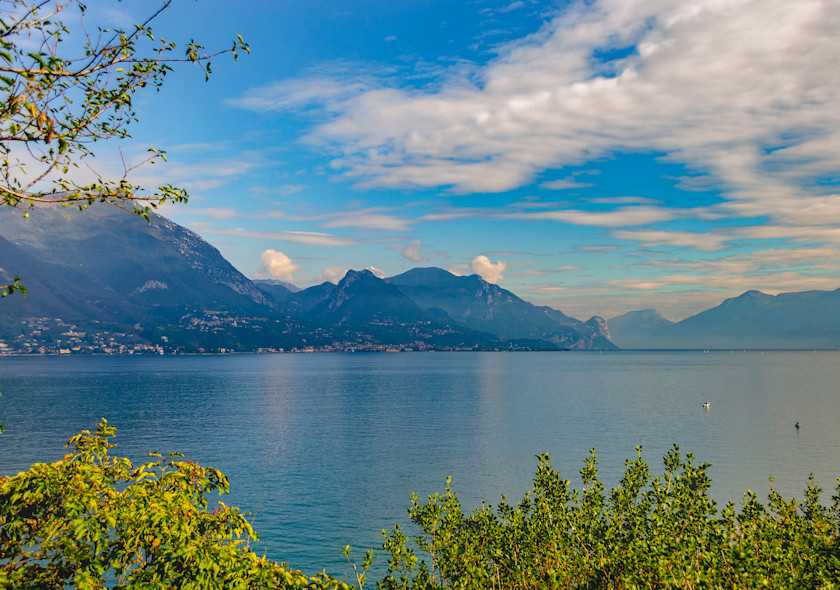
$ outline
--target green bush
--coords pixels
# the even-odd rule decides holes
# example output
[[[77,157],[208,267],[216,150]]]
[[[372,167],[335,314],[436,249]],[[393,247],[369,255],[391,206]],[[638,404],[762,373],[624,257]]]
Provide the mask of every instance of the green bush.
[[[323,575],[312,578],[256,555],[248,546],[248,540],[257,538],[242,513],[219,502],[218,507],[208,513],[206,495],[215,491],[226,494],[229,482],[219,471],[179,459],[180,455],[152,455],[152,461],[134,468],[127,458],[109,456],[114,429],[103,420],[92,435],[88,430],[70,440],[73,451],[54,464],[36,464],[17,476],[0,478],[0,588],[19,589],[150,589],[246,589],[349,588],[346,584]]]
[[[739,510],[729,503],[720,513],[709,496],[708,464],[695,465],[691,453],[682,458],[676,446],[664,456],[665,474],[653,478],[643,457],[626,461],[623,478],[608,495],[599,479],[594,451],[581,469],[582,490],[575,490],[551,467],[549,456],[541,454],[533,488],[517,505],[503,501],[494,508],[485,504],[467,516],[448,480],[445,491],[422,503],[413,496],[408,515],[420,531],[415,548],[399,526],[383,532],[388,574],[375,585],[382,590],[497,589],[773,588],[777,589],[840,588],[840,482],[831,509],[820,504],[820,490],[810,478],[801,504],[772,491],[765,507],[748,491]],[[350,585],[322,573],[311,577],[255,554],[247,543],[256,536],[242,513],[223,504],[208,512],[207,494],[228,491],[228,480],[215,469],[202,467],[175,454],[166,457],[154,454],[151,461],[135,468],[128,459],[109,454],[115,429],[102,420],[94,433],[86,431],[70,440],[71,452],[54,464],[37,464],[15,477],[0,477],[0,589],[104,589],[313,589],[348,590]],[[362,586],[373,555],[368,552],[356,580]]]
[[[444,494],[435,494],[424,504],[413,496],[409,515],[422,533],[415,541],[431,562],[419,561],[400,527],[384,532],[384,548],[389,557],[388,575],[379,584],[380,589],[499,589],[772,588],[776,589],[837,588],[840,581],[840,547],[838,541],[840,506],[840,483],[831,510],[819,504],[820,491],[810,478],[802,505],[771,492],[766,508],[748,491],[739,512],[730,503],[719,513],[709,495],[708,464],[695,465],[691,453],[683,460],[676,446],[664,456],[665,474],[652,479],[646,461],[640,457],[625,462],[624,476],[608,496],[598,478],[594,450],[581,471],[583,490],[575,490],[551,467],[548,455],[541,455],[533,489],[516,506],[503,501],[494,509],[485,504],[470,515],[465,515],[448,480]]]

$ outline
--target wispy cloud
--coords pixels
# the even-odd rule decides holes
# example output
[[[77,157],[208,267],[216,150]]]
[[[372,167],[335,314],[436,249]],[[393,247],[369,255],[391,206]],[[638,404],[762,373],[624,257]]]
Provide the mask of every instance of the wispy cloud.
[[[323,222],[322,226],[326,228],[350,227],[400,232],[407,231],[411,229],[410,221],[404,218],[386,213],[389,209],[381,208],[368,208],[359,210],[334,213],[329,215],[332,219],[327,220]]]
[[[528,269],[515,272],[508,275],[511,278],[517,278],[539,276],[547,276],[554,275],[558,273],[573,271],[582,270],[582,267],[570,265],[556,267],[543,269]]]
[[[257,111],[318,103],[333,115],[313,130],[310,139],[333,147],[340,154],[333,163],[362,187],[420,188],[447,187],[457,193],[506,191],[528,184],[544,170],[583,163],[612,152],[657,151],[704,174],[682,180],[686,185],[711,179],[722,188],[725,202],[719,213],[734,218],[761,215],[798,224],[840,223],[840,196],[813,185],[814,174],[835,174],[840,166],[840,78],[834,74],[840,53],[836,40],[840,25],[840,14],[830,1],[744,0],[739,1],[699,0],[690,4],[625,0],[603,0],[569,5],[532,36],[499,48],[500,56],[481,70],[472,85],[459,76],[432,91],[391,88],[346,76],[296,80],[250,91],[237,104]],[[560,212],[554,218],[568,223],[619,226],[623,215],[629,225],[668,221],[667,209],[637,209],[616,213]],[[567,179],[544,182],[543,187],[558,189],[584,188],[585,182]],[[608,64],[595,57],[598,53],[625,47],[635,49]]]
[[[634,206],[636,207],[622,207],[613,211],[556,210],[513,213],[500,213],[495,216],[501,219],[516,219],[547,220],[560,221],[576,225],[604,227],[626,227],[637,226],[672,220],[680,216],[678,211],[663,207]]]
[[[419,262],[423,260],[423,256],[419,250],[422,244],[420,240],[416,240],[411,242],[401,249],[401,253],[402,257],[408,260],[415,262]]]
[[[681,248],[687,248],[709,252],[723,249],[730,240],[724,236],[708,233],[667,230],[616,230],[610,233],[615,238],[622,240],[637,242],[646,247],[659,247],[663,246]]]
[[[540,186],[547,189],[554,190],[566,190],[584,188],[594,186],[593,184],[569,179],[560,179],[556,180],[543,182]]]
[[[202,224],[192,224],[202,234],[210,234],[232,236],[251,239],[284,241],[315,246],[336,247],[345,247],[357,245],[358,241],[354,239],[327,233],[296,231],[270,232],[252,230],[241,228],[220,228]]]

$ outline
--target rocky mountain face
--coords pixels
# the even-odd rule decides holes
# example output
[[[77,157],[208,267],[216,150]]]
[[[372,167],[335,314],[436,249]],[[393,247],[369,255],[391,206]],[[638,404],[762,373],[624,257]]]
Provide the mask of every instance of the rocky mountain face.
[[[131,325],[151,318],[172,319],[192,310],[217,309],[227,311],[264,313],[278,307],[274,299],[263,292],[225,260],[218,251],[195,233],[159,215],[150,214],[150,222],[113,207],[95,206],[83,212],[75,208],[39,207],[29,211],[27,219],[20,210],[0,207],[0,283],[18,276],[28,289],[27,297],[11,297],[3,301],[3,314],[9,316],[49,316],[75,320],[94,319]]]
[[[542,340],[553,344],[560,348],[614,348],[605,323],[597,317],[585,323],[569,317],[557,310],[543,306],[536,306],[521,299],[509,291],[481,279],[478,275],[458,276],[438,268],[417,268],[385,280],[397,287],[422,308],[442,310],[460,326],[470,329],[491,333],[508,340]]]
[[[815,291],[784,293],[774,296],[756,291],[748,291],[737,297],[725,300],[720,305],[675,323],[666,320],[653,310],[634,312],[609,320],[608,327],[615,343],[622,348],[663,349],[840,349],[840,289],[833,291]]]
[[[549,307],[539,307],[524,301],[509,291],[485,281],[476,275],[461,277],[439,268],[417,268],[394,277],[380,280],[369,271],[349,271],[338,286],[326,283],[283,297],[283,311],[293,317],[336,326],[366,325],[414,326],[424,323],[428,328],[462,334],[466,343],[470,334],[474,343],[481,345],[506,342],[537,348],[566,349],[615,348],[610,339],[605,322],[598,317],[584,323]]]

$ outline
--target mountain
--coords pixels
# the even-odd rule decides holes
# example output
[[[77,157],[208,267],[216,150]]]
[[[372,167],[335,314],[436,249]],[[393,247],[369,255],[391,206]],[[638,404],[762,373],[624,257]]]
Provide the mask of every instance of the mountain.
[[[250,281],[225,260],[218,251],[198,235],[153,212],[148,221],[112,207],[97,206],[83,212],[73,208],[37,207],[25,218],[20,210],[0,207],[0,284],[8,284],[18,275],[29,294],[9,296],[0,305],[0,350],[105,352],[143,345],[156,350],[244,350],[288,348],[376,348],[383,345],[427,349],[475,348],[556,349],[613,348],[604,322],[597,317],[585,323],[550,308],[535,306],[477,276],[459,277],[439,268],[418,268],[383,281],[368,271],[349,271],[339,284],[325,283],[301,290],[280,281]]]
[[[558,349],[581,348],[615,348],[608,338],[605,324],[600,318],[584,324],[553,309],[533,306],[500,287],[488,283],[477,276],[459,277],[439,268],[419,268],[382,280],[369,271],[349,271],[338,285],[326,283],[285,296],[283,311],[291,316],[344,331],[344,338],[350,340],[361,335],[387,343],[404,342],[421,342],[453,347],[513,347]]]
[[[307,319],[321,323],[336,326],[356,325],[374,323],[407,324],[427,321],[432,322],[432,316],[414,303],[396,287],[377,277],[370,270],[354,271],[350,269],[336,287],[331,290],[328,296],[312,307],[306,315]]]
[[[485,347],[498,338],[492,335],[458,327],[451,318],[439,310],[422,309],[398,288],[367,270],[357,271],[349,270],[344,278],[307,311],[301,317],[319,325],[331,326],[333,330],[343,331],[346,340],[362,337],[387,344],[410,343],[427,345],[471,348]],[[323,285],[322,289],[311,295],[324,294]],[[302,292],[295,296],[302,297]]]
[[[276,303],[281,304],[293,293],[299,292],[301,290],[293,284],[277,280],[252,279],[252,283],[259,289],[270,296]]]
[[[675,323],[664,321],[650,321],[650,316],[636,315],[646,312],[634,312],[609,320],[608,326],[616,344],[628,348],[661,349],[833,349],[840,348],[840,289],[833,291],[813,291],[784,293],[774,296],[757,291],[748,291],[737,297],[727,299],[717,306]]]
[[[218,251],[195,233],[159,215],[150,214],[150,222],[113,207],[97,206],[82,212],[75,208],[41,207],[30,210],[28,219],[18,210],[7,207],[0,208],[0,280],[5,284],[17,275],[28,290],[26,297],[11,297],[4,300],[2,309],[6,317],[58,317],[74,321],[95,320],[130,325],[140,322],[173,320],[190,311],[213,309],[244,313],[271,313],[278,305],[223,258]]]
[[[302,318],[316,305],[327,298],[330,294],[335,289],[336,285],[329,282],[325,282],[318,285],[313,286],[288,295],[283,301],[282,311],[292,317]]]
[[[660,348],[658,335],[659,331],[674,323],[667,319],[654,309],[646,309],[638,311],[633,311],[611,319],[607,322],[610,336],[613,342],[621,348],[636,349]]]
[[[560,348],[616,348],[611,341],[605,325],[595,319],[589,324],[569,317],[557,310],[543,306],[536,306],[521,299],[509,291],[481,279],[478,275],[458,276],[438,268],[416,268],[386,280],[397,287],[420,307],[428,309],[438,309],[446,313],[461,327],[494,334],[505,340],[540,340],[551,343]]]

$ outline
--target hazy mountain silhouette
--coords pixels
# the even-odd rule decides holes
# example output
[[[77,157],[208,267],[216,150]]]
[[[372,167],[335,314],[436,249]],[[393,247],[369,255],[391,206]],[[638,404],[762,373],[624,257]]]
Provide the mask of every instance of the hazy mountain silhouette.
[[[784,293],[774,296],[752,290],[724,301],[719,305],[676,323],[666,320],[653,310],[625,314],[607,321],[614,342],[622,348],[661,349],[825,349],[840,348],[840,289],[833,291],[813,291]]]

